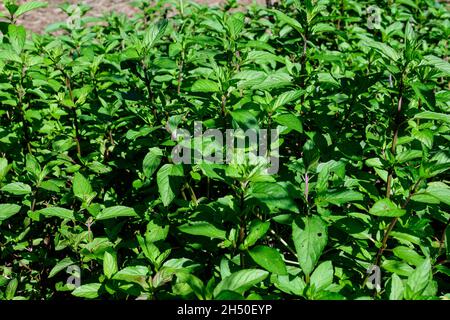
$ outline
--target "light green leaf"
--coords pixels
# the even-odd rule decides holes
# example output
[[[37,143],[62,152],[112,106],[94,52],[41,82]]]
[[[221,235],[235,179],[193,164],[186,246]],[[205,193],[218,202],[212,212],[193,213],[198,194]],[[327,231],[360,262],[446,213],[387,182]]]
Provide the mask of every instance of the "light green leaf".
[[[418,202],[430,204],[439,204],[440,202],[438,199],[426,193],[422,192],[423,193],[418,193],[413,195],[411,198],[412,201]]]
[[[433,109],[435,108],[436,101],[434,89],[434,86],[430,85],[426,85],[420,82],[415,82],[410,85],[416,94],[418,98],[430,108]]]
[[[89,283],[91,284],[86,284],[79,287],[72,291],[72,295],[76,296],[77,297],[89,299],[94,299],[98,297],[101,286],[101,284],[99,283]]]
[[[143,171],[146,177],[149,178],[151,177],[159,166],[161,162],[161,159],[163,155],[163,153],[161,149],[157,147],[155,147],[150,149],[150,150],[145,157],[143,161]]]
[[[155,44],[164,34],[168,24],[168,20],[164,19],[164,20],[154,24],[145,32],[144,37],[144,44],[147,49],[148,49],[152,48]]]
[[[234,80],[235,79],[239,80],[237,84],[237,89],[242,89],[254,86],[262,82],[268,76],[265,72],[253,70],[243,70],[234,75],[232,79]]]
[[[102,220],[115,218],[120,217],[136,217],[137,215],[134,209],[129,207],[123,206],[115,206],[113,207],[105,208],[98,216],[97,214],[96,220]]]
[[[211,224],[207,222],[193,222],[195,223],[186,224],[179,227],[177,228],[181,231],[185,233],[193,235],[204,236],[212,238],[222,239],[226,239],[226,231],[218,229],[218,228]]]
[[[416,3],[413,2],[415,1],[409,0],[397,0],[394,2],[408,6],[410,6],[410,7],[415,9],[420,10]]]
[[[19,212],[21,208],[19,205],[13,204],[0,204],[0,221],[6,220]]]
[[[432,278],[431,267],[431,263],[429,259],[425,259],[409,276],[405,288],[405,299],[410,300],[419,297],[428,285]]]
[[[350,190],[344,190],[346,191],[330,192],[320,196],[318,199],[319,202],[327,202],[336,205],[341,205],[350,202],[360,201],[363,200],[363,195],[360,193],[356,191]]]
[[[238,110],[230,112],[230,113],[237,127],[241,128],[242,130],[255,129],[255,131],[258,126],[258,122],[256,118],[250,111],[244,110]]]
[[[29,1],[31,2],[27,2],[19,6],[19,7],[15,13],[14,16],[17,18],[26,13],[27,12],[37,9],[47,7],[47,2],[33,1]]]
[[[57,207],[50,207],[36,211],[36,213],[40,214],[46,217],[58,217],[58,218],[74,220],[75,219],[74,217],[73,210]]]
[[[215,19],[206,19],[200,22],[200,26],[205,27],[206,27],[219,33],[223,33],[224,32],[224,28],[222,24],[218,21]]]
[[[140,248],[141,246],[142,251],[147,258],[148,258],[154,265],[161,253],[157,246],[147,239],[139,235],[138,234],[137,238]]]
[[[275,249],[267,246],[256,246],[249,251],[250,256],[257,264],[265,269],[270,272],[281,275],[286,275],[287,271],[285,263],[284,263],[282,255]]]
[[[29,185],[19,182],[15,182],[5,185],[2,189],[0,190],[14,195],[25,195],[31,193],[31,188]]]
[[[424,119],[440,121],[448,123],[450,123],[450,115],[448,114],[439,113],[435,112],[428,111],[424,111],[415,115],[414,118],[419,119]]]
[[[112,278],[112,279],[116,280],[120,280],[128,282],[135,283],[141,285],[145,290],[149,286],[146,281],[148,272],[149,271],[147,267],[143,266],[133,266],[131,267],[127,267],[117,272]]]
[[[214,81],[206,79],[201,79],[196,81],[193,85],[191,89],[192,92],[200,92],[204,93],[215,92],[219,92],[221,91],[218,83]]]
[[[429,129],[419,130],[413,129],[412,132],[412,136],[416,139],[423,143],[426,146],[431,149],[433,144],[434,138],[434,133],[433,131]]]
[[[8,26],[8,33],[10,42],[12,47],[16,54],[20,54],[22,52],[25,45],[26,39],[26,32],[25,27],[17,25],[11,24],[9,25]]]
[[[73,258],[67,257],[58,262],[51,270],[48,277],[51,278],[53,277],[61,271],[69,267],[70,266],[75,264],[75,261],[71,259]]]
[[[297,254],[297,258],[305,275],[309,276],[317,263],[328,241],[327,226],[321,218],[317,216],[307,217],[297,218],[292,225],[293,230],[292,235]]]
[[[448,205],[450,205],[450,187],[444,183],[442,182],[429,182],[426,191],[426,193],[434,197],[440,201]]]
[[[0,182],[2,181],[10,169],[10,168],[12,166],[8,165],[8,160],[5,158],[0,158]]]
[[[421,158],[422,156],[422,151],[420,150],[407,150],[405,151],[400,153],[396,155],[396,159],[398,162],[399,163],[403,163],[414,159]]]
[[[283,87],[290,86],[293,79],[289,74],[281,71],[276,71],[278,72],[271,73],[267,75],[265,79],[261,82],[252,86],[253,91],[254,90],[269,90]]]
[[[366,39],[363,41],[363,45],[367,46],[373,49],[378,52],[383,56],[395,62],[399,60],[401,58],[400,57],[399,53],[387,44],[379,42],[370,39]]]
[[[59,193],[61,189],[60,188],[61,185],[60,185],[59,181],[53,180],[45,180],[47,181],[43,181],[39,186],[40,189],[42,189],[56,193]]]
[[[369,213],[376,216],[387,217],[399,217],[403,216],[406,212],[406,210],[399,208],[390,200],[386,198],[384,199],[378,200],[372,207],[369,211]]]
[[[390,235],[394,238],[408,245],[410,245],[408,242],[412,243],[410,244],[422,245],[422,241],[419,237],[409,233],[395,231],[391,231]]]
[[[336,30],[335,26],[332,25],[327,23],[318,23],[311,28],[311,32],[314,34],[318,34],[326,32],[333,32]]]
[[[12,61],[20,63],[22,63],[22,60],[20,56],[15,52],[11,49],[7,50],[8,49],[3,49],[5,50],[0,51],[0,61]]]
[[[269,208],[271,213],[275,212],[279,209],[285,210],[293,212],[300,212],[297,206],[287,190],[282,185],[278,183],[264,182],[254,183],[251,189],[249,195],[252,197],[257,199],[264,204]]]
[[[15,296],[18,285],[18,280],[15,278],[10,281],[9,282],[5,290],[5,294],[6,300],[12,300],[14,297]]]
[[[450,63],[440,58],[433,55],[426,55],[422,60],[419,65],[427,65],[435,67],[437,69],[442,72],[445,76],[449,76],[450,74]]]
[[[325,289],[332,284],[334,272],[332,262],[330,261],[326,261],[319,264],[319,265],[314,271],[311,276],[310,281],[311,286],[315,286],[314,287],[316,293]]]
[[[275,286],[284,292],[298,296],[303,296],[305,288],[306,288],[306,284],[302,277],[298,276],[293,277],[289,275],[277,275],[279,276],[272,277],[270,278],[275,280],[274,282]]]
[[[247,56],[245,62],[248,63],[253,62],[261,65],[270,64],[274,66],[277,61],[281,63],[284,63],[284,59],[272,53],[265,51],[253,50],[255,51],[250,51]]]
[[[269,272],[263,270],[257,269],[244,269],[231,274],[226,277],[218,284],[214,290],[214,296],[217,297],[221,292],[226,291],[232,291],[241,294],[255,285],[263,281],[269,274]]]
[[[179,193],[182,182],[182,177],[184,176],[183,165],[166,164],[160,168],[157,174],[157,181],[159,193],[164,206],[168,206],[175,198],[178,193]]]
[[[301,122],[299,118],[296,116],[292,114],[287,113],[285,114],[281,114],[277,116],[276,115],[275,122],[276,122],[281,125],[285,126],[290,129],[298,132],[301,133],[303,132],[303,127]]]
[[[246,249],[252,246],[261,238],[266,234],[270,227],[270,221],[266,221],[264,222],[260,220],[253,220],[250,225],[250,226],[248,234],[243,243],[241,249]]]
[[[391,278],[391,284],[390,289],[389,300],[402,300],[404,291],[404,288],[403,283],[401,279],[398,275],[394,273]]]
[[[294,101],[298,100],[303,93],[305,91],[301,90],[291,90],[293,91],[288,91],[283,93],[276,98],[273,106],[273,110],[275,110],[282,106],[283,106],[293,101]]]
[[[422,264],[425,258],[420,255],[414,250],[410,248],[403,246],[397,246],[397,247],[393,249],[393,254],[403,260],[409,264],[416,266]]]
[[[244,27],[244,20],[245,16],[242,13],[238,12],[229,17],[226,22],[228,29],[229,32],[232,39],[237,39],[238,35],[240,34]]]
[[[77,172],[74,176],[73,183],[73,191],[75,196],[82,200],[88,198],[93,191],[90,183],[81,173]]]
[[[301,34],[302,34],[303,30],[303,28],[301,24],[298,21],[284,13],[278,10],[274,9],[273,9],[269,11],[273,12],[276,16],[278,20],[281,20],[279,21],[288,25],[294,29]]]
[[[26,170],[31,173],[34,177],[36,179],[40,176],[41,170],[41,168],[38,162],[35,157],[30,154],[27,154],[26,157]]]
[[[103,271],[106,277],[109,279],[116,273],[118,272],[117,257],[115,252],[108,250],[104,252],[103,263]]]
[[[384,260],[382,264],[382,268],[389,272],[394,273],[398,275],[404,276],[408,276],[412,273],[414,269],[404,262],[396,260]]]

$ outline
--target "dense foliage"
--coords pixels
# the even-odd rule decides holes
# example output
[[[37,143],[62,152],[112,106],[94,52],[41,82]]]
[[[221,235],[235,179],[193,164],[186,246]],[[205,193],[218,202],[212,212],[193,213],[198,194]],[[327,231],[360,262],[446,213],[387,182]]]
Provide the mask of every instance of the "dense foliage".
[[[135,1],[141,12],[132,18],[113,13],[101,18],[89,17],[87,6],[63,6],[69,20],[49,26],[44,34],[33,34],[16,23],[18,16],[46,4],[32,1],[18,7],[13,0],[3,0],[7,11],[0,13],[0,299],[56,299],[61,298],[150,299],[449,299],[449,222],[450,114],[448,43],[450,32],[450,13],[445,4],[430,0],[357,1],[287,0],[271,8],[253,5],[237,10],[235,0],[218,9],[182,1]],[[267,162],[175,164],[172,157],[176,127],[193,131],[194,121],[202,121],[204,127],[225,130],[231,128],[277,129],[280,133],[280,162],[277,174],[267,174]]]

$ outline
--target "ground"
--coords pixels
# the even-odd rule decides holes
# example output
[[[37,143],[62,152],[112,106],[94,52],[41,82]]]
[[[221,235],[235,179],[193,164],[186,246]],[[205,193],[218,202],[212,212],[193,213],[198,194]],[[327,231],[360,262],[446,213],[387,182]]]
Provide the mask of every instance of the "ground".
[[[65,13],[57,7],[62,3],[66,2],[75,3],[85,3],[89,5],[93,8],[90,14],[93,15],[100,15],[106,11],[111,11],[122,12],[131,15],[138,10],[130,4],[134,1],[128,0],[86,0],[82,1],[76,0],[48,0],[49,5],[47,8],[36,10],[25,15],[17,22],[36,32],[42,32],[48,24],[64,20],[66,17]],[[211,5],[216,5],[225,2],[224,0],[195,0],[198,2],[207,3]],[[253,2],[253,0],[238,0],[238,3],[245,5]],[[255,0],[256,2],[265,3],[265,0]],[[19,0],[20,4],[29,0]],[[1,10],[4,10],[3,6],[1,3],[0,6]]]

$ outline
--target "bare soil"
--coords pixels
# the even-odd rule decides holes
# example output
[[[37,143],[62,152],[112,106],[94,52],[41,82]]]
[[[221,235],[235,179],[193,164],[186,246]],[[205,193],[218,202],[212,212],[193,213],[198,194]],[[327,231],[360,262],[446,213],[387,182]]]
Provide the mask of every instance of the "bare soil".
[[[85,0],[81,1],[73,0],[46,0],[49,4],[47,8],[44,8],[33,11],[24,15],[19,19],[18,23],[24,25],[29,30],[36,32],[42,32],[48,24],[66,20],[67,16],[59,7],[62,3],[68,2],[73,4],[78,3],[84,3],[92,7],[92,10],[87,15],[100,16],[110,11],[113,11],[126,14],[130,16],[137,12],[138,10],[130,4],[134,1],[128,0]],[[224,0],[196,0],[196,2],[212,5],[219,5],[225,2]],[[246,5],[250,4],[254,1],[263,4],[266,0],[238,0],[238,4]],[[1,3],[0,6],[0,11],[4,11],[5,9]],[[23,3],[30,0],[19,0],[18,3]]]

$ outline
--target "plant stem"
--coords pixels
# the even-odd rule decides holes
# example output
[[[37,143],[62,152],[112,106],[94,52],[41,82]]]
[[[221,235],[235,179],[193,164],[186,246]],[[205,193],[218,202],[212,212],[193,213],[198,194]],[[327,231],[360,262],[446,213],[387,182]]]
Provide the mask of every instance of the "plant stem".
[[[32,193],[32,199],[33,197],[32,204],[30,209],[33,213],[35,211],[36,203],[37,202],[38,188],[36,188]]]
[[[222,97],[221,104],[221,108],[222,116],[225,116],[226,114],[226,102],[227,98],[226,95],[223,95]]]
[[[398,98],[397,110],[394,122],[394,127],[393,129],[394,133],[391,147],[391,151],[393,155],[395,155],[398,138],[398,134],[401,121],[401,115],[403,99],[403,85],[404,87],[403,78],[403,73],[402,71],[400,80]],[[375,263],[378,267],[383,253],[386,247],[389,236],[398,221],[399,217],[394,217],[390,223],[384,234],[381,246],[378,251],[376,256]],[[391,195],[391,186],[393,178],[393,169],[390,167],[387,180],[386,197],[389,199]],[[411,193],[414,193],[417,186],[420,181],[420,179],[414,186],[410,194],[404,205],[406,207],[412,194]]]
[[[242,216],[240,219],[239,239],[239,244],[243,243],[245,239],[245,231],[246,233],[245,226],[245,220]],[[242,269],[245,268],[244,254],[241,250],[240,255],[240,266]]]
[[[395,157],[399,130],[401,122],[401,116],[403,100],[403,89],[404,85],[403,80],[403,73],[402,71],[399,87],[397,110],[396,115],[394,121],[394,127],[393,129],[394,133],[391,146],[391,152]],[[389,199],[391,195],[392,182],[393,178],[393,168],[389,168],[387,181],[386,196]]]
[[[151,87],[151,80],[148,74],[148,67],[143,61],[142,66],[144,74],[144,82],[149,96],[148,97],[149,103],[150,105],[153,109],[153,114],[156,119],[158,115],[156,107],[154,105],[154,93]]]
[[[23,133],[24,134],[23,145],[24,153],[32,153],[31,145],[31,141],[29,133],[29,126],[25,116],[24,105],[25,91],[24,86],[25,68],[23,65],[22,68],[19,86],[17,94],[18,96],[18,107],[19,111],[20,119],[22,123]]]
[[[302,55],[300,59],[301,69],[301,81],[300,85],[303,89],[305,85],[305,81],[304,77],[306,77],[306,69],[305,71],[306,65],[307,45],[308,37],[307,32],[307,28],[305,28],[305,34],[302,33],[301,36],[302,37],[304,42],[303,44],[303,48]]]
[[[340,0],[340,7],[339,5],[340,16],[337,23],[337,29],[340,30],[341,28],[341,19],[343,18],[341,18],[344,14],[344,1],[342,0]]]
[[[178,81],[177,90],[177,94],[180,95],[181,91],[181,87],[182,83],[183,75],[184,59],[182,58],[180,62],[179,69]]]
[[[23,132],[24,136],[23,141],[23,145],[24,153],[28,153],[27,152],[31,154],[32,152],[30,141],[29,130],[29,126],[27,121],[25,117],[25,114],[23,108],[23,104],[21,94],[19,94],[19,101],[18,105],[20,117],[20,120],[22,123]]]
[[[450,223],[450,219],[448,219],[446,225],[444,226],[440,240],[438,255],[439,257],[443,248],[446,236],[446,230]]]
[[[75,139],[77,147],[77,153],[80,158],[82,156],[81,149],[80,141],[81,141],[78,118],[75,105],[75,100],[73,94],[71,80],[70,76],[65,72],[65,71],[61,70],[65,76],[66,86],[68,88],[69,92],[69,96],[74,106],[71,107],[71,113],[75,130]]]
[[[418,112],[421,112],[422,108],[422,101],[419,97],[418,102]],[[416,120],[416,124],[418,125],[420,124],[420,120],[418,117]]]
[[[271,229],[270,231],[272,235],[273,235],[287,248],[289,252],[293,254],[295,256],[297,256],[297,253],[291,248],[290,247],[288,243],[282,238],[277,234],[276,233],[275,231]]]
[[[375,261],[375,265],[379,265],[381,257],[386,248],[387,242],[389,238],[390,233],[393,229],[398,221],[399,217],[395,217],[391,222],[385,232],[384,235],[381,246],[377,253],[377,255]],[[409,193],[408,197],[405,202],[402,206],[402,208],[406,208],[411,198],[414,194],[415,193],[418,186],[421,181],[421,179],[419,179],[414,185],[410,192]]]
[[[188,189],[191,196],[191,200],[193,201],[195,205],[198,205],[198,200],[193,189],[192,188],[189,183],[186,182],[185,187]]]
[[[240,218],[239,233],[239,237],[237,247],[238,247],[244,242],[246,235],[246,222],[244,208],[244,192],[242,189],[239,196],[240,200],[240,214],[241,214]],[[241,268],[245,268],[244,254],[241,250],[240,255],[240,264]]]
[[[308,46],[307,48],[308,34],[308,26],[305,26],[305,30],[304,33],[301,33],[301,37],[303,38],[303,50],[302,55],[300,59],[301,70],[300,71],[300,86],[303,90],[305,88],[307,73],[305,69],[306,69],[306,60],[307,52]],[[301,105],[304,105],[305,99],[305,94],[302,94],[301,99]]]

